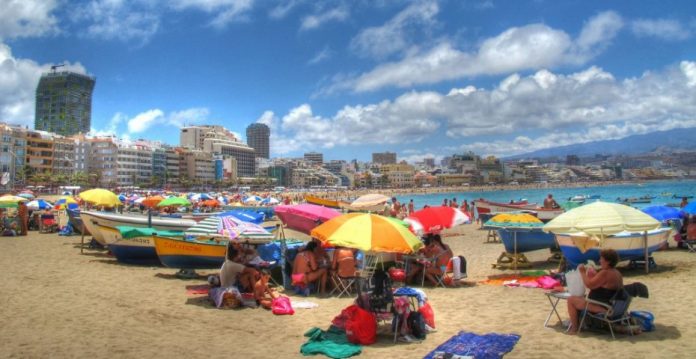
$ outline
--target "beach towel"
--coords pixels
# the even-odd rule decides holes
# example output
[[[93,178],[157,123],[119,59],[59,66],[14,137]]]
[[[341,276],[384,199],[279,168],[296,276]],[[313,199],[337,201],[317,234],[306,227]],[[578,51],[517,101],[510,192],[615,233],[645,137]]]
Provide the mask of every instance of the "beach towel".
[[[204,284],[206,285],[188,285],[186,286],[187,294],[190,295],[207,295],[210,289],[210,285]]]
[[[502,285],[512,287],[540,288],[540,285],[537,280],[543,276],[548,275],[547,271],[540,270],[538,271],[528,271],[522,272],[518,275],[501,274],[503,275],[489,276],[487,280],[482,281],[483,284],[496,285]]]
[[[504,354],[510,352],[521,336],[514,334],[501,334],[491,333],[482,335],[462,331],[452,337],[424,357],[424,359],[432,359],[440,357],[444,357],[448,354],[473,357],[477,359],[495,359],[502,358]]]
[[[361,353],[362,349],[362,345],[353,344],[348,341],[345,331],[332,326],[326,331],[322,331],[320,328],[314,327],[307,331],[304,336],[309,338],[308,341],[301,346],[300,351],[304,356],[322,354],[332,358],[347,358]]]
[[[210,289],[208,294],[210,298],[215,304],[216,308],[223,308],[224,304],[225,304],[224,299],[226,293],[230,293],[233,296],[237,298],[237,300],[241,301],[241,293],[234,287],[216,287]]]

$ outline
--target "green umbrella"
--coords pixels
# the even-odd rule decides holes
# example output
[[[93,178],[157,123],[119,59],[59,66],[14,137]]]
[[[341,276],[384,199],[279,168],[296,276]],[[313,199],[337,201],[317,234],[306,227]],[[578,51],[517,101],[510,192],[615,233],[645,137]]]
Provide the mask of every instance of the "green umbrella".
[[[171,197],[163,200],[157,204],[157,207],[178,206],[187,206],[191,205],[191,204],[187,199],[179,197]]]

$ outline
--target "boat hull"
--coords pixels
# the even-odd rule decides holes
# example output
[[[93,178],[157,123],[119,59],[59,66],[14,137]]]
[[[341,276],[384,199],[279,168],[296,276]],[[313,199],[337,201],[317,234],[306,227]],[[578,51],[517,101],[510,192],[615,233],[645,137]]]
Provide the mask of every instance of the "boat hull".
[[[97,242],[105,246],[115,241],[115,237],[111,236],[107,236],[98,229],[104,227],[116,228],[117,226],[148,227],[148,218],[145,216],[129,216],[113,213],[84,211],[80,214],[86,228]],[[195,221],[187,219],[176,219],[154,218],[150,221],[151,227],[160,230],[179,231],[183,231],[195,225]]]
[[[643,233],[631,233],[608,237],[601,241],[600,247],[592,248],[583,253],[580,249],[574,242],[571,236],[566,234],[557,234],[555,238],[569,266],[573,268],[579,264],[586,263],[589,259],[599,264],[599,254],[602,249],[614,249],[618,253],[620,261],[637,259],[641,259],[645,257],[644,238]],[[662,247],[667,241],[671,232],[670,228],[664,228],[648,232],[648,256]]]
[[[506,252],[511,253],[523,253],[543,249],[552,249],[558,247],[554,235],[550,233],[543,232],[541,229],[537,230],[525,230],[503,229],[499,229],[498,232],[500,238],[505,248]],[[517,243],[515,244],[515,239]]]
[[[478,214],[495,213],[500,213],[520,211],[533,211],[539,219],[543,221],[548,221],[565,212],[564,209],[560,208],[553,209],[549,209],[538,207],[534,204],[521,203],[515,204],[507,204],[487,201],[481,199],[475,201],[475,208]]]
[[[220,268],[225,260],[226,248],[226,242],[216,243],[204,243],[179,239],[157,236],[153,236],[156,253],[161,263],[167,267],[185,269],[197,269]]]
[[[305,195],[305,201],[312,204],[319,205],[332,208],[340,209],[341,207],[341,201],[335,200],[326,199],[314,196],[309,195]]]
[[[67,209],[67,211],[69,222],[75,231],[81,234],[90,235],[90,233],[87,229],[83,224],[82,218],[80,216],[80,211],[72,209]]]

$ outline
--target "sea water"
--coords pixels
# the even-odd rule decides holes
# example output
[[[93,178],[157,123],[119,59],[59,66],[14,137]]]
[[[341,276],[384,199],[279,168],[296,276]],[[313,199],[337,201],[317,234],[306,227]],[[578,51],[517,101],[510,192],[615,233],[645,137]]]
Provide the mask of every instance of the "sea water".
[[[584,187],[562,188],[515,189],[438,193],[424,194],[415,194],[396,195],[397,199],[403,204],[407,204],[413,198],[415,208],[420,209],[426,204],[432,206],[441,205],[444,199],[456,199],[459,205],[466,199],[470,204],[472,200],[483,198],[490,201],[506,203],[515,200],[525,199],[532,203],[542,204],[548,194],[552,194],[557,203],[562,204],[575,195],[600,196],[600,200],[608,202],[616,202],[620,198],[637,198],[647,196],[654,197],[650,203],[636,203],[631,205],[637,208],[642,208],[654,205],[678,205],[681,201],[681,196],[696,196],[696,180],[681,180],[679,181],[655,181],[642,183],[595,186],[589,185]],[[689,202],[696,200],[696,198],[691,198]],[[587,203],[595,200],[587,200]]]

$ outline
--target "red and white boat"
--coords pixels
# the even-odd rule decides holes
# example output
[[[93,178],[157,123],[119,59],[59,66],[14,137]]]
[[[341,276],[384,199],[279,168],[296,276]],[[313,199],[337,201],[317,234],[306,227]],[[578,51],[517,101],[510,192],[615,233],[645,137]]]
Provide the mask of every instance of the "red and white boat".
[[[548,221],[565,212],[563,208],[557,208],[549,209],[537,206],[536,203],[529,204],[526,200],[517,202],[505,203],[494,202],[483,199],[479,199],[475,201],[475,207],[478,214],[511,212],[518,211],[526,211],[535,212],[537,217],[538,218],[543,221]]]

